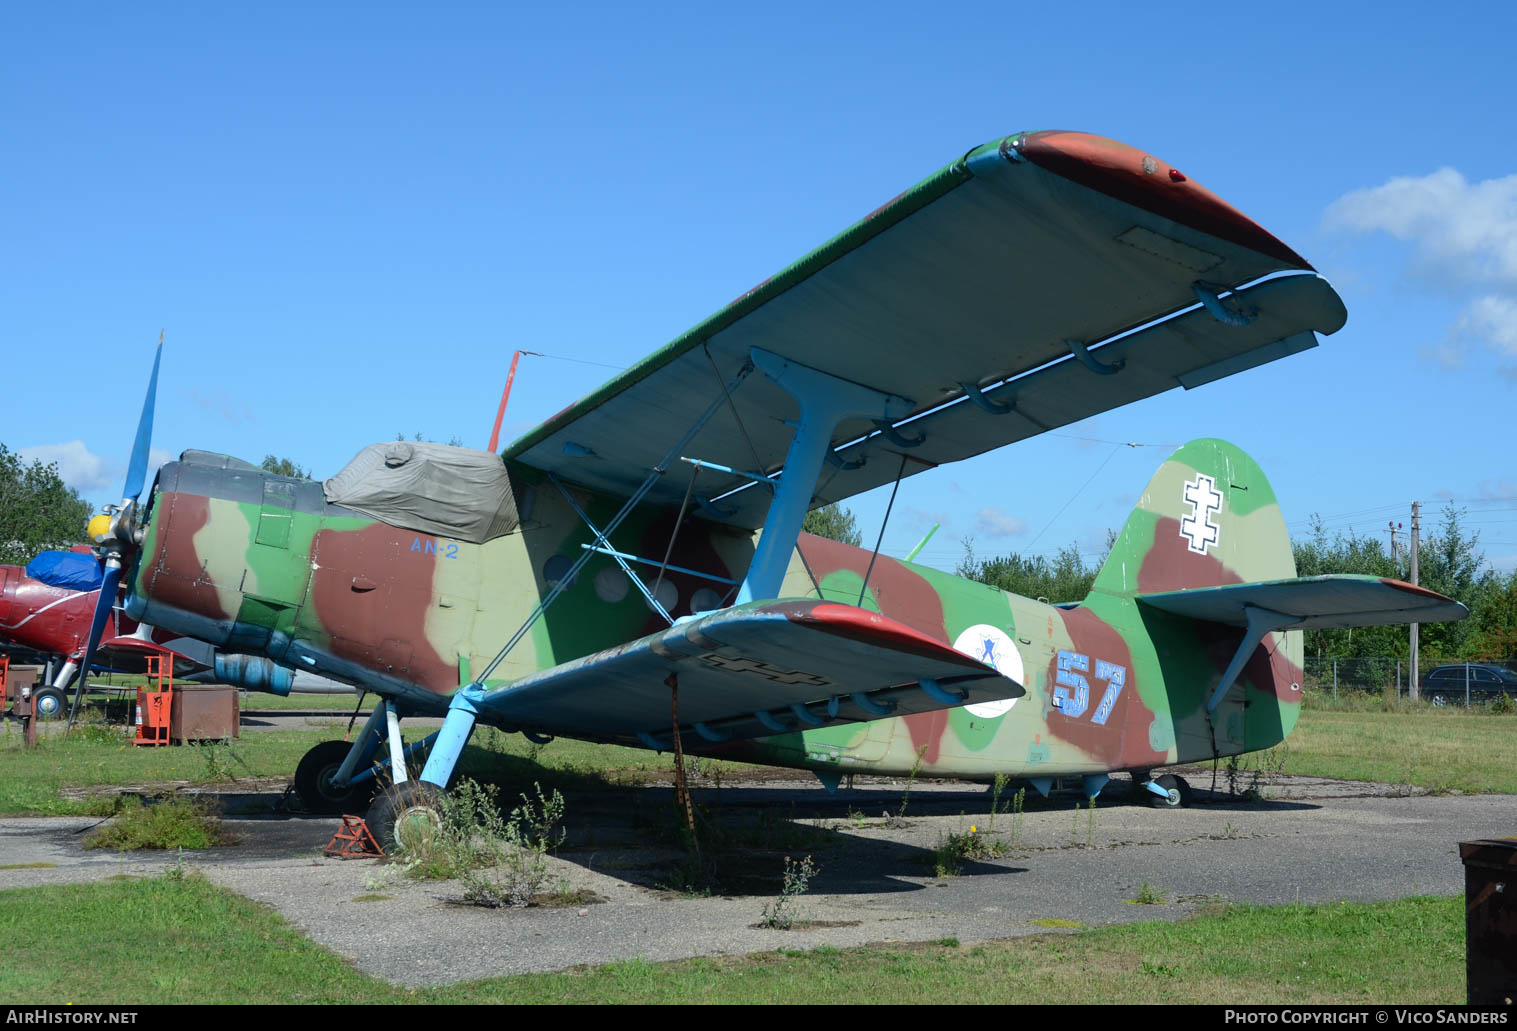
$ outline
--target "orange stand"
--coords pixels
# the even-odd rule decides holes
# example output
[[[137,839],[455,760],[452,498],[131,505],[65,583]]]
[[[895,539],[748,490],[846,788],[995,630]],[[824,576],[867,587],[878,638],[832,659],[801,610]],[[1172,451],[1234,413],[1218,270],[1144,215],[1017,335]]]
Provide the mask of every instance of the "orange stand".
[[[173,655],[154,655],[147,658],[147,673],[149,680],[155,682],[157,686],[150,688],[139,688],[136,719],[137,735],[134,741],[136,745],[157,746],[170,744],[170,733],[172,706],[172,681]]]
[[[351,858],[384,857],[385,853],[375,839],[362,818],[350,815],[343,815],[343,824],[325,850],[326,857]]]

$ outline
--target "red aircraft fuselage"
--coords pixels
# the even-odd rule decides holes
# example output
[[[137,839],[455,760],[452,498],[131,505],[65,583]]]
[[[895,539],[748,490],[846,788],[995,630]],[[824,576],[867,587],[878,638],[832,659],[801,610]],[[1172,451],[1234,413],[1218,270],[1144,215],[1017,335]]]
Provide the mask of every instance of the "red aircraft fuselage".
[[[0,645],[11,644],[46,654],[59,655],[75,663],[81,658],[99,593],[51,586],[27,576],[20,566],[0,566]],[[145,669],[147,656],[175,652],[165,644],[176,636],[150,627],[145,635],[140,624],[113,607],[102,633],[99,662],[121,672],[140,672]],[[184,663],[185,670],[195,664]]]
[[[74,658],[82,653],[99,592],[73,590],[48,585],[27,576],[22,568],[15,566],[0,566],[0,639],[40,652]],[[137,624],[114,609],[102,636],[107,639],[135,632]]]

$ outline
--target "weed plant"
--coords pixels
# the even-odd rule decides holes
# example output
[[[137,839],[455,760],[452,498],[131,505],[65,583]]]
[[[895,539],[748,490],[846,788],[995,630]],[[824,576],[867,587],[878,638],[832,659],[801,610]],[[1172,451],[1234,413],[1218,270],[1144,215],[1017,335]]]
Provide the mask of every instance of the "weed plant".
[[[900,829],[908,826],[905,818],[911,790],[915,780],[920,773],[928,747],[925,743],[917,750],[916,757],[910,770],[904,787],[900,806],[897,813],[892,816],[888,812],[884,814],[887,828]]]
[[[408,875],[422,879],[456,879],[461,882],[465,901],[488,907],[526,907],[548,879],[547,853],[562,843],[565,833],[561,826],[565,802],[557,789],[546,795],[538,783],[535,800],[522,793],[522,803],[504,817],[497,802],[498,789],[464,779],[453,792],[442,795],[439,832],[402,849],[399,856]]]
[[[761,915],[761,925],[766,928],[789,930],[796,925],[800,908],[797,900],[808,890],[810,880],[819,871],[809,855],[798,861],[793,861],[790,856],[785,857],[782,889],[780,895],[770,904],[764,906]]]
[[[938,877],[955,876],[961,872],[963,863],[968,860],[982,861],[1002,857],[1009,851],[1008,845],[972,823],[966,831],[961,830],[940,836],[932,854],[934,874]]]

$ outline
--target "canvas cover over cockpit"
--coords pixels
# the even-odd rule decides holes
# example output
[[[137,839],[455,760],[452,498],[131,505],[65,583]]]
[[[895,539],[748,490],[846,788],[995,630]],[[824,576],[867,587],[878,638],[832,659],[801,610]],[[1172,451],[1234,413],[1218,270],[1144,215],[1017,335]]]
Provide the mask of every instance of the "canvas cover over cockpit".
[[[512,532],[520,522],[513,482],[500,456],[492,452],[435,443],[394,441],[367,446],[339,472],[322,484],[326,501],[394,525],[435,535],[480,544]]]

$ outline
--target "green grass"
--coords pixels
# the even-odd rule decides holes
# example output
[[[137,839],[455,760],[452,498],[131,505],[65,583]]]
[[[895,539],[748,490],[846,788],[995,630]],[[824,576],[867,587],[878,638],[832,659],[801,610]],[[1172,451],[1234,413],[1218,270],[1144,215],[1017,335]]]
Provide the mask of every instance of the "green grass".
[[[1392,1003],[1457,1004],[1464,1000],[1464,911],[1462,898],[1415,898],[1390,903],[1268,907],[1234,906],[1176,922],[1148,922],[964,946],[946,943],[779,952],[658,964],[637,960],[563,973],[503,977],[432,989],[406,989],[368,977],[332,953],[306,940],[270,910],[190,876],[0,891],[0,1001],[7,1004],[316,1003],[833,1003],[975,1002],[980,1003]]]
[[[357,693],[315,694],[294,694],[284,697],[264,692],[242,691],[239,703],[242,710],[330,710],[334,716],[346,716],[354,711],[358,704]],[[83,705],[96,711],[108,708],[111,716],[119,718],[129,704],[135,703],[135,689],[147,684],[148,678],[140,675],[115,675],[108,681],[106,677],[92,678],[90,690],[86,694]],[[371,693],[365,700],[364,712],[367,712],[376,699]],[[194,688],[201,685],[176,680],[176,687]]]
[[[322,741],[341,738],[347,721],[335,718],[330,726],[296,731],[249,731],[228,745],[145,748],[131,744],[132,730],[93,723],[81,725],[66,737],[58,727],[43,735],[35,752],[26,750],[16,726],[8,723],[0,734],[0,815],[110,814],[111,801],[60,799],[62,789],[117,785],[218,784],[263,777],[290,777],[305,752]],[[504,798],[513,798],[540,780],[546,789],[596,788],[608,784],[668,783],[673,769],[673,756],[644,750],[559,739],[543,746],[533,745],[520,736],[484,727],[475,734],[458,767],[460,776],[498,785]],[[743,764],[701,760],[691,762],[693,784],[705,786],[754,768]]]
[[[21,734],[13,729],[0,736],[0,815],[35,815],[107,814],[113,810],[111,800],[65,800],[59,796],[63,788],[114,785],[150,785],[176,782],[209,783],[224,780],[213,767],[229,769],[236,778],[290,776],[304,751],[341,731],[318,729],[294,732],[276,731],[252,733],[228,746],[146,748],[132,745],[128,729],[85,724],[66,737],[57,732],[43,736],[34,752],[23,748]]]
[[[268,711],[289,710],[299,710],[330,711],[334,716],[345,719],[357,709],[359,701],[357,694],[294,694],[284,697],[262,692],[242,692],[239,705],[243,711],[258,710]],[[362,713],[367,714],[376,702],[376,695],[370,694],[365,698]],[[360,723],[365,718],[361,714]]]
[[[231,841],[209,803],[202,799],[169,798],[144,804],[133,796],[121,796],[122,806],[115,818],[91,833],[82,843],[85,849],[113,849],[123,851],[146,849],[175,850],[179,849],[202,850]]]
[[[1343,711],[1320,709],[1303,711],[1298,725],[1285,743],[1288,753],[1283,772],[1411,785],[1437,791],[1517,793],[1517,717],[1428,707],[1406,711]]]

